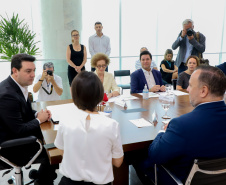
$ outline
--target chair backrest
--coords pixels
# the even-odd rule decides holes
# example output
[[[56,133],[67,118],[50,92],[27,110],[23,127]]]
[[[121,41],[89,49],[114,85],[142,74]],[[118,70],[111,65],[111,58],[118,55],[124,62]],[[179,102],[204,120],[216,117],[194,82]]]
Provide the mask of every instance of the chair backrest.
[[[213,184],[220,185],[225,185],[226,183],[226,158],[220,158],[222,159],[206,160],[196,160],[195,159],[194,164],[186,181],[185,185],[205,185],[209,184],[209,185]]]
[[[130,70],[116,70],[118,71],[114,71],[114,75],[115,77],[126,76],[130,76]]]

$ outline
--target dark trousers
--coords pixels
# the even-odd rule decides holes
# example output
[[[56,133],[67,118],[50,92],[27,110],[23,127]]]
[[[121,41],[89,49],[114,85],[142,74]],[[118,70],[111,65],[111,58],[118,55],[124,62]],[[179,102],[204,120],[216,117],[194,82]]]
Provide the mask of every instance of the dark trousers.
[[[178,68],[178,75],[182,72],[186,70],[187,70],[187,66],[184,65],[186,64],[182,62]]]
[[[91,71],[94,72],[95,70],[95,68],[91,67]],[[105,70],[107,73],[108,71],[108,65]]]
[[[68,178],[64,176],[61,178],[61,180],[59,184],[60,185],[96,185],[94,183],[90,182],[78,181],[74,181],[69,178]],[[111,182],[108,183],[104,185],[111,185]]]

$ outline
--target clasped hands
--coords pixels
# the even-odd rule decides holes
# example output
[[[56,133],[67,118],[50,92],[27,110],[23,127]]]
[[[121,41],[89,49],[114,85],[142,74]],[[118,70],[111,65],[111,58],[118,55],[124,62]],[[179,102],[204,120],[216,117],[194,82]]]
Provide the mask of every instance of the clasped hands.
[[[51,112],[50,111],[46,109],[44,110],[42,109],[41,111],[37,113],[37,117],[40,121],[42,123],[46,121],[50,121],[50,120],[52,116]]]
[[[151,92],[155,92],[162,91],[163,93],[165,90],[166,92],[165,87],[163,84],[162,86],[158,85],[154,85],[153,87],[148,90]]]
[[[83,67],[80,66],[75,66],[75,68],[74,68],[77,73],[80,73],[81,72],[81,68]]]

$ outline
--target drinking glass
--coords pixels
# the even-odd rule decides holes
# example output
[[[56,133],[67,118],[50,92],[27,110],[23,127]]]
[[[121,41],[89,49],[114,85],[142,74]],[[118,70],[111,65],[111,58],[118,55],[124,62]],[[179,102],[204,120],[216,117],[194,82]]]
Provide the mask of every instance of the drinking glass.
[[[170,118],[167,114],[167,112],[170,106],[170,103],[166,101],[163,101],[162,103],[162,107],[165,111],[165,115],[162,116],[163,119],[170,119]]]
[[[165,86],[167,94],[167,95],[171,94],[169,93],[171,89],[171,84],[166,84]]]

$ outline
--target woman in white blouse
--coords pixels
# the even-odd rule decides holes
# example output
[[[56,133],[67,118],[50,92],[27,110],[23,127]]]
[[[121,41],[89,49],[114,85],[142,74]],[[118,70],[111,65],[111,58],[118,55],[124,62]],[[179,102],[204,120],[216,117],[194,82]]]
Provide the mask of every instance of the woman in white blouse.
[[[114,97],[120,95],[120,88],[118,87],[112,74],[105,71],[106,67],[109,65],[110,61],[109,57],[106,55],[102,53],[98,53],[94,55],[91,60],[91,66],[95,68],[96,70],[94,73],[98,76],[102,83],[104,88],[104,92],[107,92],[108,94],[108,98]]]
[[[55,146],[63,151],[63,157],[62,162],[60,165],[59,171],[63,176],[59,184],[60,185],[85,184],[105,184],[110,185],[113,180],[113,173],[112,164],[119,168],[123,161],[123,150],[120,135],[120,131],[118,122],[110,118],[104,116],[95,111],[97,104],[102,101],[104,93],[103,85],[97,76],[92,72],[83,71],[76,76],[73,81],[71,86],[72,94],[72,98],[75,105],[73,108],[68,109],[66,113],[60,118],[60,122],[55,142],[54,141]]]

